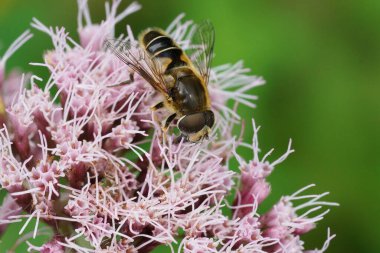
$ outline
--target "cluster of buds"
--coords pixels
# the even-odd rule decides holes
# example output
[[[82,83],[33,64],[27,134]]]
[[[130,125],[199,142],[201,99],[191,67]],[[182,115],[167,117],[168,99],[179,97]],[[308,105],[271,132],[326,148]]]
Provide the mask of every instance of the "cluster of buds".
[[[139,3],[133,3],[123,11],[118,12],[120,0],[106,3],[106,18],[99,24],[92,23],[86,0],[79,0],[78,29],[80,42],[73,40],[64,28],[46,26],[34,18],[32,27],[47,34],[52,40],[53,48],[45,52],[43,62],[31,64],[50,70],[50,78],[46,81],[32,74],[30,78],[14,73],[6,78],[4,71],[6,60],[33,35],[28,31],[20,36],[0,60],[0,81],[1,95],[0,118],[3,127],[0,131],[0,184],[8,193],[1,208],[0,233],[4,232],[10,223],[24,222],[20,234],[25,232],[32,219],[36,220],[32,232],[21,237],[29,246],[29,251],[101,253],[112,252],[149,252],[163,244],[172,252],[211,252],[289,252],[324,252],[333,236],[329,234],[321,250],[305,251],[300,236],[310,231],[334,203],[319,200],[328,193],[317,195],[302,195],[310,186],[304,188],[290,196],[285,196],[267,212],[260,215],[257,209],[270,193],[270,185],[267,180],[274,168],[293,152],[291,145],[283,156],[271,163],[266,160],[270,153],[259,159],[258,130],[253,120],[254,136],[251,147],[232,135],[232,128],[241,122],[240,116],[226,105],[228,101],[253,107],[256,96],[245,94],[249,90],[264,83],[262,78],[248,75],[249,69],[244,68],[241,62],[212,68],[209,88],[213,109],[216,113],[216,122],[209,140],[198,143],[178,142],[171,131],[163,138],[162,130],[152,118],[150,107],[161,97],[142,77],[135,75],[131,81],[132,71],[111,52],[103,46],[104,41],[111,38],[135,40],[132,29],[127,25],[127,34],[115,37],[115,25],[130,14],[140,9]],[[195,25],[180,15],[165,31],[185,50],[192,47],[192,35]],[[253,158],[247,162],[237,153],[238,147],[248,147],[252,150]],[[34,245],[33,238],[49,232],[51,239],[42,245]],[[238,169],[230,165],[232,158],[239,162]],[[130,79],[129,85],[115,85]],[[13,248],[22,243],[19,238]],[[298,200],[307,200],[296,206]],[[23,88],[26,82],[31,88]],[[47,226],[39,226],[42,221]],[[231,196],[235,198],[230,204]]]

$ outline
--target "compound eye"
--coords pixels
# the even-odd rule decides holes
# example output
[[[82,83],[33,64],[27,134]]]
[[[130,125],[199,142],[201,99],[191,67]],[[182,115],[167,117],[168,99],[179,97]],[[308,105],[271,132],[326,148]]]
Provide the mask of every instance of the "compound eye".
[[[208,110],[204,112],[205,121],[207,126],[211,128],[212,128],[212,127],[214,124],[215,119],[214,114],[212,111]]]
[[[198,132],[203,129],[203,128],[206,124],[206,118],[203,112],[199,112],[201,113],[198,113],[187,115],[180,119],[179,123],[178,121],[178,126],[181,131],[181,132],[190,133],[194,133]]]

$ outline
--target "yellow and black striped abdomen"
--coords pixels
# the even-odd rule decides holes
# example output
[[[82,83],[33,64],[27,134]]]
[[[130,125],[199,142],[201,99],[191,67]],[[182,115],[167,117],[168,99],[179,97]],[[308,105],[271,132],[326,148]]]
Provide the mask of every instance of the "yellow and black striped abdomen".
[[[161,66],[163,71],[162,75],[170,75],[174,82],[168,85],[168,94],[173,101],[173,105],[180,114],[178,115],[185,115],[204,111],[210,109],[210,102],[207,89],[204,82],[199,75],[193,66],[190,60],[181,48],[168,36],[161,29],[150,29],[140,34],[140,42],[142,46],[152,59],[158,61]]]
[[[145,49],[151,57],[159,61],[164,62],[168,62],[167,59],[170,60],[168,64],[162,64],[166,66],[165,73],[167,74],[175,68],[180,67],[187,66],[189,65],[188,60],[181,48],[178,47],[175,42],[162,31],[158,29],[150,29],[143,32],[140,37],[140,40]]]

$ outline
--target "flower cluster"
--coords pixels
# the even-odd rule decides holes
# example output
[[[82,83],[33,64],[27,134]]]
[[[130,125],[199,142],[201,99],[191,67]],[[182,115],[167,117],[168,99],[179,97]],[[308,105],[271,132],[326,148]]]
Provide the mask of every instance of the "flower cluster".
[[[241,62],[219,66],[212,69],[209,87],[213,109],[216,113],[216,124],[209,140],[198,143],[177,142],[173,131],[169,131],[165,139],[149,108],[162,97],[144,79],[134,73],[110,51],[103,46],[105,39],[136,41],[132,29],[128,26],[126,35],[115,37],[115,24],[140,8],[140,4],[133,3],[123,11],[118,11],[120,0],[106,3],[106,19],[98,24],[92,24],[86,0],[79,0],[78,29],[80,42],[73,40],[64,28],[46,26],[34,18],[32,27],[47,34],[52,39],[53,47],[45,52],[42,63],[32,64],[50,70],[50,78],[46,81],[33,74],[30,78],[14,73],[5,78],[4,70],[6,60],[33,35],[28,31],[20,36],[0,60],[0,82],[1,94],[0,117],[3,127],[0,131],[0,184],[8,193],[1,208],[0,233],[4,231],[8,223],[25,222],[19,234],[23,234],[32,219],[36,220],[32,233],[23,237],[25,241],[44,233],[41,222],[51,228],[51,240],[42,245],[34,245],[28,240],[29,251],[50,252],[150,252],[160,245],[166,245],[171,252],[204,252],[324,252],[333,236],[329,234],[322,250],[306,251],[300,236],[310,231],[329,210],[325,207],[337,204],[319,200],[328,193],[317,195],[303,195],[308,186],[289,196],[284,196],[268,211],[260,215],[257,211],[258,205],[266,199],[271,190],[267,178],[275,167],[293,152],[290,143],[287,152],[273,163],[266,160],[270,152],[260,160],[257,134],[258,130],[253,120],[254,136],[252,145],[248,145],[232,135],[232,128],[241,122],[238,113],[225,104],[230,101],[252,107],[256,96],[245,94],[249,90],[264,83],[262,78],[248,75]],[[195,25],[180,15],[165,31],[185,50],[192,47],[192,35]],[[236,152],[239,147],[252,149],[253,159],[247,162]],[[229,162],[234,159],[238,160],[239,168],[233,168]],[[230,204],[226,198],[235,192],[235,200]],[[129,84],[117,85],[129,80]],[[25,84],[31,85],[29,89],[24,88]]]

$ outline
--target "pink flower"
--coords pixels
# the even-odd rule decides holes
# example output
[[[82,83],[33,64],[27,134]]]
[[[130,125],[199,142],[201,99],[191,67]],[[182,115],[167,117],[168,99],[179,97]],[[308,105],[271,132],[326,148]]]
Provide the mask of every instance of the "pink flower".
[[[260,221],[264,236],[277,239],[278,239],[280,244],[272,245],[270,252],[277,252],[277,250],[281,248],[284,252],[290,252],[297,251],[292,248],[304,249],[302,248],[303,242],[301,241],[299,236],[306,233],[315,228],[315,223],[323,218],[329,211],[328,209],[312,217],[307,217],[310,215],[321,210],[321,204],[328,206],[334,206],[338,204],[334,203],[324,202],[317,201],[328,194],[299,196],[299,194],[315,185],[311,185],[304,188],[290,196],[285,196],[267,213],[260,217],[259,221]],[[293,202],[301,199],[310,199],[306,202],[298,206],[293,206]],[[296,211],[298,211],[309,207],[313,207],[301,215],[297,215]]]
[[[6,63],[11,56],[24,44],[34,36],[27,30],[15,40],[0,59],[0,92],[2,100],[2,106],[1,110],[4,111],[4,109],[10,105],[13,100],[17,97],[17,93],[19,92],[23,85],[23,80],[22,76],[19,71],[13,70],[7,78],[5,75],[5,71]]]
[[[186,240],[185,238],[184,243],[184,248],[183,252],[186,253],[190,253],[194,252],[201,253],[205,253],[218,252],[217,247],[218,244],[213,241],[212,239],[203,237],[204,238],[200,237],[201,238],[190,238]]]
[[[32,64],[50,70],[50,79],[44,80],[34,75],[24,79],[30,82],[30,89],[23,88],[24,81],[19,81],[16,95],[4,80],[4,65],[9,56],[32,36],[27,31],[12,45],[0,62],[0,74],[1,90],[12,93],[6,103],[7,109],[0,116],[4,124],[0,132],[0,184],[9,194],[3,204],[2,233],[9,222],[24,222],[19,234],[24,234],[32,219],[36,221],[32,233],[20,238],[14,245],[43,233],[41,222],[52,229],[51,240],[38,247],[28,241],[29,251],[101,253],[120,252],[149,252],[159,245],[164,245],[174,253],[173,243],[179,245],[179,252],[305,252],[302,235],[310,231],[328,212],[324,207],[337,204],[319,200],[328,193],[317,195],[300,195],[307,187],[290,196],[285,196],[265,214],[258,213],[258,207],[270,193],[269,174],[293,151],[290,144],[285,154],[273,162],[266,161],[271,151],[259,160],[258,131],[253,120],[254,136],[252,145],[253,157],[248,163],[240,157],[237,150],[248,146],[232,134],[232,129],[242,124],[236,109],[238,104],[253,107],[256,96],[247,94],[247,91],[264,83],[261,77],[252,76],[241,62],[213,67],[209,86],[213,109],[216,114],[216,122],[209,139],[199,143],[190,143],[176,140],[174,123],[164,137],[161,127],[152,117],[151,106],[162,99],[162,95],[103,46],[105,39],[118,39],[130,42],[133,52],[141,52],[132,30],[128,25],[126,35],[114,36],[115,25],[130,14],[140,9],[140,4],[133,3],[123,11],[118,12],[121,0],[106,3],[106,19],[97,24],[92,22],[86,0],[78,0],[78,23],[79,42],[75,41],[63,27],[47,27],[35,18],[31,26],[47,34],[54,45],[44,54],[42,63]],[[179,15],[166,30],[185,51],[194,47],[192,35],[196,25]],[[322,249],[308,252],[324,252],[333,236],[329,235]],[[168,113],[163,110],[154,116],[161,121]],[[234,158],[238,161],[240,171],[232,166]],[[235,105],[233,110],[226,104],[232,101]],[[236,199],[232,205],[227,201],[232,198]],[[117,85],[128,80],[129,84]],[[148,64],[142,58],[140,64]]]
[[[240,164],[241,174],[241,187],[234,204],[238,206],[234,215],[238,217],[243,217],[248,214],[254,211],[255,206],[259,204],[269,195],[270,191],[270,186],[266,179],[272,172],[275,166],[285,160],[288,155],[294,152],[291,148],[291,140],[289,143],[288,149],[285,154],[278,159],[274,163],[270,163],[265,159],[272,153],[273,149],[269,152],[260,160],[258,156],[259,151],[258,142],[258,138],[257,134],[259,130],[256,126],[254,120],[253,123],[254,132],[252,148],[254,156],[252,160],[247,163],[241,158],[237,155]]]

